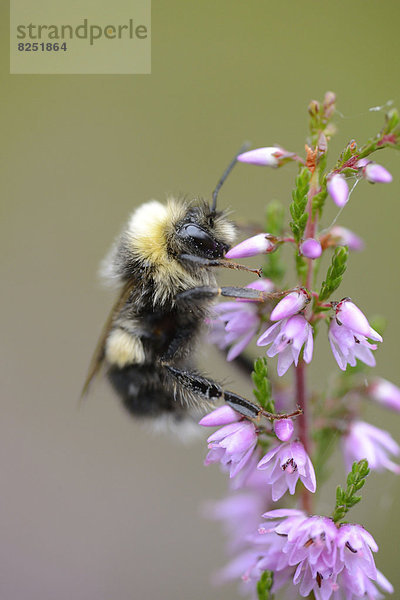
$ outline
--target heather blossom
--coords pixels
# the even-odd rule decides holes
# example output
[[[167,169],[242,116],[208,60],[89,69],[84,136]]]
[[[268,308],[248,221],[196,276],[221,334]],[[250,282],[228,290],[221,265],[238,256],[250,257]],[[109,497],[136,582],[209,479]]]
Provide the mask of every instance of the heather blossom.
[[[333,241],[336,245],[340,245],[347,246],[349,250],[359,251],[364,249],[364,243],[362,239],[356,234],[350,230],[344,227],[336,225],[332,227],[329,233],[329,239]]]
[[[284,442],[289,441],[292,436],[294,431],[294,427],[293,423],[291,419],[283,419],[275,421],[274,428],[275,433],[278,439]]]
[[[400,453],[400,447],[388,432],[362,421],[353,421],[351,424],[347,433],[343,438],[342,445],[346,468],[349,469],[354,461],[358,461],[366,458],[371,469],[379,471],[386,469],[400,475],[400,466],[392,461],[390,455],[398,456]]]
[[[310,300],[309,294],[307,292],[304,288],[299,288],[299,289],[288,294],[278,303],[272,311],[270,317],[270,321],[278,321],[294,315],[303,310]]]
[[[259,524],[259,516],[268,509],[272,499],[268,495],[264,485],[264,493],[260,493],[258,489],[252,489],[248,488],[229,495],[221,500],[208,503],[205,509],[206,516],[210,519],[219,520],[222,524],[228,537],[228,548],[230,552],[236,552],[248,546],[248,536],[254,534]]]
[[[271,487],[267,482],[262,472],[257,467],[262,455],[261,447],[258,445],[249,459],[242,469],[230,480],[230,490],[239,490],[245,488],[255,490],[264,497],[271,497]]]
[[[251,150],[238,155],[237,160],[240,162],[246,163],[258,166],[267,166],[277,168],[289,160],[296,160],[298,157],[293,153],[289,152],[278,146],[271,147],[264,147]]]
[[[327,189],[329,194],[333,200],[336,205],[341,208],[345,206],[348,201],[349,197],[349,191],[347,183],[343,175],[339,174],[334,174],[328,181],[327,185]]]
[[[252,455],[257,443],[257,438],[256,429],[253,423],[247,420],[237,420],[237,413],[228,407],[221,407],[202,419],[199,423],[204,426],[212,426],[227,423],[208,438],[208,445],[209,451],[205,460],[205,465],[220,462],[223,468],[229,471],[230,477],[234,477],[246,464]]]
[[[354,524],[346,524],[337,526],[331,518],[318,516],[309,517],[301,511],[277,509],[267,512],[263,516],[270,521],[260,526],[258,531],[261,537],[267,538],[263,544],[267,545],[268,538],[280,538],[279,560],[274,564],[277,571],[284,571],[287,577],[288,569],[293,568],[293,583],[299,586],[299,592],[302,597],[308,597],[312,591],[318,600],[363,598],[367,591],[373,590],[370,598],[378,598],[374,583],[375,581],[388,591],[393,591],[390,585],[377,570],[372,553],[378,550],[375,540],[362,526]],[[263,557],[265,562],[268,557]]]
[[[382,166],[366,159],[362,159],[357,162],[357,167],[361,169],[362,174],[365,179],[371,183],[392,183],[392,175]]]
[[[322,248],[320,243],[318,240],[311,238],[306,238],[302,243],[300,247],[300,253],[304,256],[311,259],[316,259],[320,257],[322,253]]]
[[[311,362],[313,351],[313,329],[303,315],[298,314],[284,319],[274,324],[265,331],[257,340],[257,346],[271,345],[267,352],[267,356],[272,357],[278,354],[278,360],[277,371],[279,376],[284,375],[293,362],[297,366],[301,350],[304,345],[303,359],[307,363]]]
[[[381,342],[382,338],[369,324],[364,314],[349,299],[345,299],[336,304],[335,318],[331,320],[329,331],[329,339],[332,351],[340,369],[345,370],[348,364],[355,367],[357,359],[372,367],[376,362],[371,350],[376,350],[377,346],[368,342],[368,338]]]
[[[281,444],[272,448],[261,460],[258,465],[258,469],[265,471],[265,476],[267,481],[272,487],[272,499],[275,501],[279,500],[287,490],[293,495],[299,478],[305,487],[310,491],[314,493],[316,489],[316,479],[313,465],[301,442],[296,441]]]
[[[230,347],[226,357],[228,361],[234,360],[246,348],[258,331],[262,322],[262,317],[265,311],[264,306],[250,299],[239,299],[235,301],[220,303],[213,307],[214,314],[213,318],[209,319],[208,323],[211,328],[210,335],[211,341],[216,344],[222,349]],[[268,293],[273,290],[273,285],[268,279],[261,279],[250,284],[246,287]]]
[[[245,240],[235,246],[228,251],[226,255],[227,258],[243,258],[250,257],[261,254],[267,254],[273,252],[276,247],[276,242],[271,234],[265,233],[260,233]]]
[[[349,522],[347,514],[361,498],[359,494],[370,471],[389,471],[400,475],[400,465],[395,462],[400,455],[400,446],[389,433],[361,420],[362,397],[366,397],[387,408],[400,412],[400,388],[385,380],[365,373],[366,367],[376,366],[375,351],[382,338],[355,303],[338,292],[350,257],[349,250],[361,250],[365,243],[354,233],[330,220],[323,222],[325,202],[328,194],[339,208],[344,208],[350,197],[348,182],[351,178],[357,183],[362,177],[372,183],[389,183],[393,178],[386,169],[371,160],[371,154],[378,149],[400,147],[400,117],[394,109],[389,111],[382,130],[363,145],[352,139],[329,168],[328,151],[335,129],[331,120],[335,112],[335,93],[327,92],[323,102],[312,101],[308,107],[310,126],[304,159],[279,147],[260,148],[238,155],[238,162],[273,167],[296,161],[298,169],[288,208],[276,200],[267,204],[265,220],[256,225],[255,231],[264,231],[245,240],[227,252],[225,266],[243,270],[247,267],[227,262],[232,258],[261,257],[264,278],[247,286],[266,292],[255,300],[236,297],[246,295],[233,288],[225,288],[225,294],[236,299],[214,307],[211,337],[221,349],[227,348],[229,361],[248,351],[248,344],[257,336],[257,347],[266,346],[266,356],[255,360],[252,375],[254,403],[231,392],[219,394],[236,406],[237,412],[225,404],[201,420],[201,425],[220,427],[208,439],[208,451],[205,464],[219,463],[229,475],[230,496],[211,509],[213,516],[223,522],[229,539],[230,562],[219,574],[220,580],[235,578],[240,581],[242,591],[257,600],[272,599],[284,587],[285,600],[301,597],[319,600],[381,600],[383,593],[393,593],[393,587],[376,567],[373,555],[379,548],[370,533],[360,525]],[[337,486],[333,512],[329,516],[317,515],[314,506],[317,489],[331,473],[327,461],[335,446],[336,439],[340,440],[347,473],[346,486]],[[326,374],[322,390],[316,391],[309,383],[308,365],[314,356],[314,333],[323,339],[325,330],[338,367],[333,376]],[[276,356],[278,377],[288,372],[293,375],[290,384],[272,375],[268,359]],[[287,267],[287,255],[292,252],[296,277],[293,281]],[[282,501],[285,507],[270,511],[272,503]],[[323,273],[324,260],[328,254],[330,264]],[[258,526],[264,510],[265,523]],[[289,211],[290,221],[284,222]]]

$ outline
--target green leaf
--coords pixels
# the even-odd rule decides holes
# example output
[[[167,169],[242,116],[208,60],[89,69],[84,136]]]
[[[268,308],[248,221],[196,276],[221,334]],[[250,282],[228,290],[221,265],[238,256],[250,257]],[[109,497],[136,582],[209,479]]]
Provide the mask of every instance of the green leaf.
[[[345,490],[339,485],[336,491],[336,503],[332,518],[335,523],[341,521],[350,509],[361,500],[361,496],[357,496],[356,494],[363,486],[370,471],[367,460],[365,459],[358,462],[354,462],[351,470],[347,477],[347,485]]]
[[[340,285],[344,274],[346,270],[348,255],[348,250],[347,246],[340,246],[335,249],[333,257],[324,282],[322,283],[321,290],[319,294],[319,300],[322,301],[327,300],[331,295]]]
[[[270,592],[273,584],[273,571],[264,571],[261,576],[259,581],[257,583],[257,588],[258,600],[272,600],[272,596]]]
[[[309,169],[304,166],[296,178],[296,184],[292,194],[292,198],[293,200],[289,207],[292,220],[290,224],[291,229],[296,242],[298,243],[301,241],[307,221],[308,215],[305,211],[307,205],[310,176],[311,178],[311,173]]]
[[[265,357],[260,357],[255,360],[254,369],[252,373],[252,377],[255,387],[253,391],[254,395],[261,406],[261,407],[271,413],[275,412],[274,402],[271,395],[271,386],[268,377],[268,372],[267,361]]]

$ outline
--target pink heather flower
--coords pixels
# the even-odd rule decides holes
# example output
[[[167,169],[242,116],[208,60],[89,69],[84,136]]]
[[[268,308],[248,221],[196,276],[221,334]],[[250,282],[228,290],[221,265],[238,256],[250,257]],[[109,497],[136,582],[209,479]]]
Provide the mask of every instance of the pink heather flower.
[[[228,470],[232,479],[246,464],[251,456],[257,443],[257,436],[256,429],[253,423],[247,420],[243,420],[223,427],[211,435],[208,439],[208,445],[209,451],[205,460],[205,465],[220,462],[224,469]]]
[[[227,356],[228,361],[234,360],[250,343],[257,332],[260,325],[260,319],[257,308],[254,304],[246,303],[240,304],[237,302],[225,302],[214,307],[214,311],[217,315],[217,319],[210,321],[212,328],[210,336],[211,341],[216,344],[222,349],[230,346]]]
[[[374,585],[375,580],[385,591],[393,591],[391,584],[376,569],[371,550],[375,553],[378,548],[372,536],[359,525],[345,524],[337,527],[330,518],[317,516],[307,517],[300,511],[274,510],[263,514],[265,518],[273,521],[259,527],[260,536],[266,538],[264,543],[266,547],[269,540],[274,536],[280,539],[280,555],[275,562],[275,571],[288,574],[288,567],[295,568],[293,583],[299,586],[299,592],[302,597],[308,597],[312,591],[317,600],[355,600],[367,597],[371,600],[382,598]],[[274,547],[271,540],[270,548]]]
[[[348,299],[344,299],[336,305],[336,311],[335,318],[331,321],[328,335],[332,351],[337,362],[341,370],[346,370],[347,365],[356,366],[356,359],[360,360],[369,366],[375,366],[376,362],[371,350],[376,350],[377,346],[368,342],[367,337],[377,341],[382,341],[382,337],[374,330],[370,326],[367,319],[360,309],[357,308],[355,304]]]
[[[300,289],[286,295],[275,307],[272,311],[270,317],[270,321],[276,321],[281,320],[296,314],[302,310],[309,303],[310,299],[309,294],[302,288],[298,288]]]
[[[316,480],[313,466],[303,446],[300,442],[285,442],[271,449],[261,460],[258,465],[258,469],[266,471],[267,482],[272,485],[272,497],[273,501],[279,500],[288,489],[290,494],[294,495],[297,482],[300,479],[306,488],[312,492],[316,491]]]
[[[266,293],[270,293],[274,291],[275,287],[274,283],[270,279],[266,278],[260,278],[256,280],[245,286],[247,288],[254,289]],[[237,302],[258,302],[258,300],[249,298],[236,298]]]
[[[336,579],[342,566],[338,560],[336,542],[337,544],[337,529],[332,520],[326,517],[312,516],[299,523],[296,528],[291,528],[288,534],[288,540],[284,551],[287,555],[287,559],[290,565],[297,566],[293,580],[294,585],[301,584],[299,589],[301,596],[307,597],[313,590],[317,597],[329,598],[336,586]]]
[[[344,245],[348,246],[349,250],[358,251],[362,250],[364,247],[364,243],[362,239],[350,230],[346,228],[339,226],[334,226],[330,231],[330,237],[334,239],[336,245]]]
[[[342,446],[346,468],[350,472],[353,462],[367,459],[371,470],[381,471],[387,469],[397,474],[400,474],[400,466],[395,463],[391,460],[390,455],[398,456],[400,452],[400,447],[388,432],[362,421],[355,421],[351,423],[348,433],[342,438]]]
[[[271,496],[266,493],[260,493],[258,490],[250,489],[231,494],[219,501],[211,502],[206,506],[206,513],[207,518],[217,520],[221,522],[228,537],[228,547],[231,552],[240,550],[248,546],[248,536],[254,533],[257,529],[259,523],[260,515],[267,510],[271,502]]]
[[[303,241],[300,247],[300,253],[307,258],[314,259],[319,258],[322,253],[322,248],[320,243],[317,239],[309,238]]]
[[[366,390],[370,398],[387,408],[400,412],[400,388],[388,381],[382,378],[375,378]]]
[[[229,259],[236,258],[234,259],[254,256],[260,254],[265,254],[270,253],[275,249],[276,245],[268,233],[262,233],[251,237],[243,241],[232,248],[226,253],[225,257]]]
[[[294,569],[288,565],[286,556],[281,553],[287,542],[287,535],[276,535],[274,527],[280,524],[277,520],[272,523],[268,523],[268,529],[263,526],[259,527],[259,533],[247,538],[252,545],[248,550],[243,552],[229,563],[219,574],[219,581],[225,581],[241,577],[242,581],[241,592],[246,593],[252,592],[254,598],[258,597],[256,591],[257,583],[264,570],[272,570],[274,574],[274,581],[272,591],[276,592],[293,577]],[[283,509],[273,512],[285,516],[288,527],[306,518],[303,512],[290,509]]]
[[[250,458],[241,470],[237,474],[235,477],[230,480],[230,488],[235,491],[243,488],[248,489],[252,489],[271,499],[271,487],[267,484],[262,472],[257,469],[257,466],[261,458],[261,454],[262,454],[260,446],[256,446],[255,450]]]
[[[203,417],[198,423],[203,426],[212,427],[230,424],[238,421],[242,419],[241,415],[226,404],[220,407],[219,407]]]
[[[240,154],[237,158],[238,161],[258,166],[267,166],[275,168],[280,166],[288,160],[297,158],[295,154],[289,152],[278,146],[272,147],[264,147],[256,149]]]
[[[346,204],[349,198],[349,193],[348,186],[345,179],[341,174],[335,174],[329,178],[327,184],[327,189],[329,194],[337,206],[341,208]]]
[[[349,299],[345,298],[336,305],[335,314],[337,323],[346,327],[354,332],[375,340],[382,342],[382,337],[374,330],[370,326],[367,319],[360,309]]]
[[[289,440],[293,435],[294,429],[293,423],[291,419],[282,419],[274,421],[274,428],[275,434],[279,440],[285,442]]]
[[[328,337],[334,357],[340,369],[345,371],[348,363],[352,367],[356,366],[357,359],[372,367],[376,365],[375,357],[373,356],[372,351],[377,349],[377,345],[369,343],[366,337],[358,334],[356,335],[349,329],[343,326],[339,326],[335,320],[332,320],[329,327]]]
[[[215,318],[209,319],[208,323],[211,327],[209,338],[211,342],[217,344],[220,349],[224,349],[230,346],[227,356],[227,361],[232,361],[245,349],[257,332],[261,324],[260,312],[262,309],[259,304],[251,300],[243,299],[239,299],[235,301],[220,303],[213,307]],[[273,288],[272,282],[267,279],[261,279],[250,284],[246,287],[266,292],[271,292]]]
[[[247,346],[251,341],[257,332],[261,323],[257,308],[257,306],[253,303],[226,302],[217,305],[213,307],[214,312],[218,317],[209,321],[211,325],[210,341],[217,344],[219,348],[223,349],[230,346],[227,356],[228,361],[234,360]]]
[[[394,588],[379,570],[377,570],[376,581],[369,579],[360,569],[356,574],[356,576],[352,575],[345,568],[340,575],[338,581],[340,584],[340,591],[332,597],[332,600],[357,600],[363,598],[370,600],[384,600],[386,596],[383,596],[377,588],[376,583],[384,592],[392,594],[394,592]],[[343,595],[339,594],[342,590]]]
[[[356,575],[358,570],[361,568],[367,576],[373,579],[377,578],[377,572],[371,550],[374,552],[378,552],[378,547],[374,539],[369,532],[359,525],[353,524],[343,524],[337,532],[337,545],[340,559],[344,564],[349,573]]]
[[[392,175],[382,166],[367,159],[362,159],[357,163],[357,167],[362,168],[362,174],[369,182],[374,183],[388,183],[392,182]]]
[[[273,343],[267,352],[267,356],[272,357],[278,354],[278,362],[277,371],[279,376],[282,376],[288,369],[293,362],[297,366],[301,349],[304,344],[304,350],[303,357],[306,363],[310,362],[312,358],[313,348],[313,331],[312,327],[302,315],[295,315],[277,322],[267,329],[259,338],[257,342],[257,346],[263,346]]]

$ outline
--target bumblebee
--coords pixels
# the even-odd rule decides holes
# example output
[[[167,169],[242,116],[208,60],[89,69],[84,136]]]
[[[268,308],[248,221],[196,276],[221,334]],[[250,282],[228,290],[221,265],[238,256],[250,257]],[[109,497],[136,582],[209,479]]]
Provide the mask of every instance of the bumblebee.
[[[202,199],[169,199],[165,205],[153,199],[137,207],[103,263],[102,274],[119,289],[119,295],[106,323],[94,354],[83,390],[83,396],[100,367],[104,364],[109,380],[126,408],[133,416],[145,418],[168,417],[180,422],[191,416],[195,410],[222,400],[247,418],[256,418],[263,414],[272,417],[258,406],[198,372],[194,366],[193,353],[205,320],[215,299],[219,296],[265,300],[265,294],[250,288],[218,288],[214,269],[219,266],[248,269],[223,258],[235,239],[236,229],[224,211],[217,211],[216,207],[218,191],[236,162],[236,156],[217,184],[210,204]]]

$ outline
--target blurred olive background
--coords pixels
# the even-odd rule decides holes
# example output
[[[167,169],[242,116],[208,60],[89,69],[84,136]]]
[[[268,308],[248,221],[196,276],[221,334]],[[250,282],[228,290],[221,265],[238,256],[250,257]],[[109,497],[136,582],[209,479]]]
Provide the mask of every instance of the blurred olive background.
[[[112,293],[103,290],[96,277],[97,266],[131,210],[145,200],[182,192],[209,195],[219,176],[244,139],[256,146],[278,143],[301,154],[307,131],[307,104],[329,89],[337,92],[340,115],[336,119],[339,132],[332,145],[331,161],[351,137],[361,142],[381,128],[383,113],[367,111],[390,100],[400,105],[398,1],[311,2],[159,1],[152,1],[152,74],[148,76],[9,76],[8,3],[2,2],[1,105],[2,155],[1,256],[2,306],[1,365],[2,399],[0,437],[0,597],[5,600],[96,600],[234,598],[237,586],[212,587],[210,574],[225,562],[223,539],[218,527],[200,515],[205,500],[222,497],[227,482],[217,469],[201,465],[207,448],[201,440],[187,445],[166,436],[155,436],[126,415],[105,382],[98,382],[82,407],[78,408],[78,397],[95,341],[112,302]],[[360,183],[338,221],[367,239],[367,252],[353,255],[340,294],[351,296],[369,317],[382,313],[389,319],[384,343],[377,354],[378,373],[400,385],[398,347],[399,249],[399,155],[386,150],[376,156],[395,176],[391,186]],[[400,591],[398,502],[400,483],[393,475],[380,474],[369,477],[363,502],[350,517],[367,525],[381,546],[376,562]],[[232,207],[238,220],[261,218],[266,201],[276,197],[288,205],[296,168],[289,166],[277,171],[239,165],[220,193],[220,204]],[[216,352],[207,349],[201,362],[207,371],[249,395],[251,386],[222,361]],[[335,364],[323,334],[318,337],[312,377],[322,387]],[[345,479],[339,453],[332,461],[334,476],[319,502],[319,511],[331,511],[335,485]],[[368,419],[399,437],[400,416],[369,407]],[[330,205],[324,224],[336,214]],[[248,275],[242,273],[237,283],[249,283]]]

